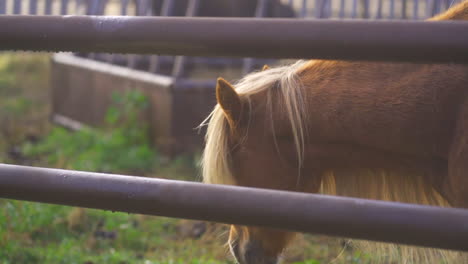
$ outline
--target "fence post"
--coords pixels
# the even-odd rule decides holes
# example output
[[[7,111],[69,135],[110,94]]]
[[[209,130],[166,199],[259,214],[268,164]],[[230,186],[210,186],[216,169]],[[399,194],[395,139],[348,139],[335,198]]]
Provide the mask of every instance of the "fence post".
[[[345,16],[345,0],[341,0],[340,3],[340,5],[339,18],[343,19]]]
[[[174,10],[175,4],[174,0],[164,0],[162,4],[159,16],[170,16],[172,15]],[[150,72],[155,73],[159,72],[160,68],[161,59],[160,56],[156,55],[151,55],[150,60],[149,70]]]
[[[407,0],[402,0],[401,13],[402,13],[401,16],[402,19],[407,19]]]
[[[29,14],[32,15],[36,15],[37,13],[37,0],[30,0],[29,3]]]
[[[52,13],[52,0],[46,0],[45,3],[45,9],[44,13],[47,15],[51,15]]]
[[[127,11],[129,2],[129,0],[121,0],[121,14],[119,15],[125,16],[127,15]]]
[[[390,8],[390,13],[389,17],[390,19],[394,19],[395,17],[395,2],[394,0],[390,0],[390,5],[389,10]]]
[[[413,3],[413,20],[415,20],[419,19],[419,0],[414,0]]]
[[[362,7],[362,15],[361,17],[366,19],[370,17],[369,10],[369,0],[363,0],[361,1]]]
[[[356,18],[358,16],[357,14],[358,4],[358,0],[353,0],[352,5],[352,9],[351,16],[352,18]]]
[[[7,13],[6,12],[6,0],[0,0],[0,15],[3,14]]]
[[[68,12],[68,6],[69,0],[61,0],[61,9],[60,14],[62,15],[66,15]]]
[[[185,56],[176,56],[174,62],[172,74],[172,77],[177,78],[182,77],[184,73],[187,57]],[[189,0],[186,12],[186,17],[192,17],[197,15],[200,3],[200,1],[198,0]]]
[[[308,9],[307,3],[308,5],[308,1],[307,0],[303,0],[302,3],[301,11],[301,15],[299,15],[303,18],[307,17],[308,12],[307,7]]]
[[[16,15],[17,15],[21,14],[22,8],[22,2],[21,0],[18,0],[14,1],[13,9],[13,13]]]

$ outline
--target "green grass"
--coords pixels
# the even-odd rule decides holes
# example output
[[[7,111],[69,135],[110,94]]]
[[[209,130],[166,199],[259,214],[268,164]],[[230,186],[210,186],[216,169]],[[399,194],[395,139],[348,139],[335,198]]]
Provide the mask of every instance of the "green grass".
[[[223,263],[212,259],[220,256],[209,255],[210,251],[197,250],[196,241],[192,239],[177,240],[177,230],[181,221],[167,218],[135,215],[123,213],[115,213],[104,211],[35,203],[3,200],[0,209],[0,217],[3,221],[0,233],[0,263],[149,263],[188,263],[184,260],[192,259],[197,263]],[[214,243],[210,243],[212,247],[216,247]]]
[[[49,134],[39,142],[27,143],[22,146],[22,152],[27,158],[35,160],[37,164],[43,164],[50,166],[78,170],[114,173],[145,174],[153,171],[158,165],[158,154],[150,145],[146,122],[141,117],[148,104],[147,98],[135,90],[121,94],[117,93],[113,96],[114,101],[108,112],[105,128],[87,128],[74,132],[58,127],[54,127]]]
[[[181,156],[168,163],[149,143],[146,126],[140,114],[148,105],[146,97],[134,92],[114,95],[114,105],[109,109],[106,126],[74,132],[51,126],[48,120],[50,106],[49,97],[49,58],[47,54],[5,53],[0,55],[0,137],[0,162],[103,172],[120,173],[183,180],[198,180],[198,154]],[[211,264],[232,263],[224,246],[226,239],[226,226],[206,223],[206,230],[202,235],[193,232],[200,223],[184,220],[130,214],[29,202],[0,199],[0,264],[40,263],[95,264],[99,263],[184,264]],[[298,239],[288,251],[286,263],[305,264],[328,263],[341,253],[342,247],[338,240],[317,236],[305,236]],[[354,250],[345,250],[340,258],[333,263],[344,263],[367,264],[369,258]],[[13,148],[20,157],[7,155]]]

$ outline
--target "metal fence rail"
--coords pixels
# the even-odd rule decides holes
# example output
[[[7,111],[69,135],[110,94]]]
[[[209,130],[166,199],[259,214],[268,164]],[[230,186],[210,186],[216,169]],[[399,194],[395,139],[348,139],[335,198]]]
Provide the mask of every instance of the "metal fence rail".
[[[309,18],[326,19],[331,18],[396,19],[411,19],[415,20],[424,19],[444,11],[452,5],[457,4],[460,0],[378,0],[373,1],[365,0],[221,0],[214,1],[210,0],[0,0],[0,14],[60,15],[98,15],[102,16],[111,15],[138,16],[223,16],[288,17],[294,17],[300,19]],[[189,57],[157,56],[142,56],[130,54],[124,55],[115,55],[103,53],[79,53],[80,56],[113,64],[122,65],[132,68],[182,79],[191,76],[191,71],[196,59]],[[243,74],[247,74],[253,70],[261,68],[265,63],[270,64],[273,60],[246,58],[241,61],[237,59],[221,60],[223,66],[234,67],[242,67]],[[209,59],[203,66],[209,66],[213,61]]]
[[[234,224],[253,225],[345,237],[468,251],[468,210],[445,208],[359,199],[240,187],[213,185],[138,177],[63,170],[28,167],[11,165],[0,165],[0,197],[5,198],[93,208],[116,211],[211,221]]]
[[[265,2],[278,1],[295,9],[300,17],[329,18],[357,18],[396,19],[405,18],[419,19],[432,16],[440,12],[461,1],[462,0],[349,0],[261,0]],[[113,12],[106,12],[106,5],[112,5],[117,6],[121,15],[162,15],[159,13],[155,13],[152,7],[158,1],[148,0],[0,0],[0,14],[27,14],[44,15],[77,13],[84,13],[90,15],[95,15],[97,14],[108,15]],[[166,12],[173,7],[178,0],[163,0]],[[188,0],[194,2],[200,0]]]
[[[468,62],[468,23],[461,21],[426,22],[378,21],[371,22],[359,21],[272,19],[201,18],[139,17],[91,17],[81,16],[71,17],[49,16],[36,17],[12,16],[0,16],[0,24],[9,26],[0,28],[0,50],[65,51],[103,51],[121,53],[146,53],[207,56],[237,56],[287,58],[316,58],[329,59],[407,61],[430,62]]]

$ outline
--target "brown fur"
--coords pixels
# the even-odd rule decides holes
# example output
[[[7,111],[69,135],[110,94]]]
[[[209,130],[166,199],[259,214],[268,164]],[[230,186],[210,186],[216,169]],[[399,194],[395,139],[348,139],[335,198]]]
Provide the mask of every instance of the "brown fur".
[[[275,81],[266,74],[279,74],[274,68],[248,77],[236,87],[219,82],[217,90],[219,107],[212,113],[216,124],[208,128],[204,177],[207,182],[238,184],[236,185],[296,191],[316,192],[386,200],[468,208],[468,100],[468,66],[452,64],[427,64],[327,61],[312,61],[303,64],[293,73],[284,70],[286,75]],[[293,235],[287,232],[250,227],[232,226],[230,239],[233,253],[242,264],[255,263],[276,263],[272,259],[279,255]],[[468,19],[468,2],[465,2],[431,20]],[[400,253],[412,262],[427,261],[439,254],[418,254],[401,247]],[[252,91],[246,88],[249,81],[263,87]],[[222,135],[226,126],[230,127],[228,135]],[[260,77],[270,78],[263,84],[259,81]],[[211,172],[209,166],[214,164],[219,167]],[[441,253],[443,259],[447,260],[447,254]],[[214,135],[218,141],[210,141]],[[223,158],[214,157],[215,152]],[[216,177],[215,172],[223,174]]]

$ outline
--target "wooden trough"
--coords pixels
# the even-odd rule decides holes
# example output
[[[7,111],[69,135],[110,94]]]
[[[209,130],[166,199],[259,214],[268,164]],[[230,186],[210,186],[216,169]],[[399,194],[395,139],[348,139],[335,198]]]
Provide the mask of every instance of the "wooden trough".
[[[184,151],[193,150],[202,144],[202,136],[195,129],[207,115],[215,104],[214,89],[214,82],[190,82],[190,89],[182,82],[175,81],[172,77],[154,74],[125,67],[78,57],[71,54],[62,53],[52,56],[52,76],[51,80],[52,94],[52,120],[57,123],[73,129],[79,128],[82,124],[98,126],[103,124],[106,112],[110,105],[112,93],[130,90],[137,90],[142,92],[149,98],[150,106],[146,114],[150,128],[151,141],[164,153],[170,155]]]

